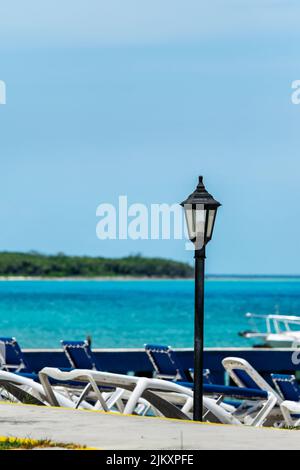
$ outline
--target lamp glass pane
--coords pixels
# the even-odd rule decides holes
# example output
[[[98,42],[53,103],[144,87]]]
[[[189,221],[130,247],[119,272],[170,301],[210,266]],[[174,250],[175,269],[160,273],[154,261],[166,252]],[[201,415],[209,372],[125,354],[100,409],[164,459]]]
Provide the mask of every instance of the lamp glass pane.
[[[200,204],[195,205],[190,204],[186,204],[184,207],[187,226],[189,239],[195,244],[197,249],[201,249],[203,247],[205,240],[205,228],[206,210],[204,209],[204,205]]]
[[[186,221],[188,232],[189,239],[192,241],[196,238],[195,221],[195,216],[194,211],[191,204],[188,204],[184,206]]]
[[[196,249],[201,249],[205,243],[205,228],[206,212],[207,212],[202,204],[197,204],[195,211],[194,209],[195,219],[195,233],[196,231],[195,241]]]
[[[216,214],[216,209],[212,209],[208,211],[208,216],[207,229],[206,238],[208,242],[211,239],[214,225],[214,222]]]

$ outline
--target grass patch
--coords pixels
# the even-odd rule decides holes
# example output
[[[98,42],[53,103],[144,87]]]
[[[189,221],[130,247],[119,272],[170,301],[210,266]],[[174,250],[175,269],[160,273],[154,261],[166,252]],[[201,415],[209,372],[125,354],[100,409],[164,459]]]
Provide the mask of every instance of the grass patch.
[[[285,425],[280,429],[289,430],[300,430],[300,426],[295,426],[289,425],[291,426]]]
[[[37,440],[31,439],[26,439],[11,437],[5,438],[0,438],[0,450],[31,450],[37,448],[52,448],[56,447],[63,448],[69,450],[85,450],[87,446],[76,445],[78,444],[68,443],[54,442],[50,440],[46,439]]]

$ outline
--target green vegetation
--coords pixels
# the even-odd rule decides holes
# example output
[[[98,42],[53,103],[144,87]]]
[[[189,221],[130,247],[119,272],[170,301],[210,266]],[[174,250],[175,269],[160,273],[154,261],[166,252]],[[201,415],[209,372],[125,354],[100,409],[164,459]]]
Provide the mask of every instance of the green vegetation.
[[[68,256],[61,253],[54,255],[45,255],[34,252],[27,253],[3,252],[0,255],[0,276],[6,276],[43,277],[47,278],[56,277],[60,278],[67,277],[137,277],[182,278],[190,278],[193,274],[193,270],[188,264],[160,258],[146,258],[139,255],[135,255],[117,259],[99,257],[77,256]]]
[[[55,442],[45,439],[39,440],[35,440],[9,437],[7,438],[0,438],[0,450],[31,450],[37,448],[61,448],[71,450],[82,450],[86,449],[85,445],[84,447],[76,444]]]

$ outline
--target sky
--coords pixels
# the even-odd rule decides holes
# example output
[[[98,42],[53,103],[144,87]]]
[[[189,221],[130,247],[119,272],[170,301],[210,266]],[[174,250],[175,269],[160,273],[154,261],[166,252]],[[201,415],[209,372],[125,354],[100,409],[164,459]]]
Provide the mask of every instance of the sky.
[[[117,204],[119,195],[127,195],[129,204],[179,203],[194,190],[198,175],[202,174],[207,188],[222,204],[218,214],[213,238],[207,249],[207,272],[219,274],[300,274],[299,239],[300,160],[299,150],[300,107],[291,103],[292,82],[300,78],[299,24],[300,6],[297,1],[281,0],[224,1],[132,0],[72,0],[26,0],[0,1],[0,80],[6,81],[7,105],[0,105],[0,156],[1,182],[0,215],[1,221],[0,250],[19,251],[36,250],[45,253],[85,254],[117,257],[135,253],[192,262],[192,252],[185,250],[185,240],[99,240],[96,236],[96,209],[100,203]]]

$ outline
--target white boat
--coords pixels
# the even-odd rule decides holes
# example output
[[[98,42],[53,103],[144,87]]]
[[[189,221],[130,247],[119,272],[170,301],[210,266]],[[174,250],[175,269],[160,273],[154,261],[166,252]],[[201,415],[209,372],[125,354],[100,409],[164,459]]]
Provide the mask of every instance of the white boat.
[[[262,320],[265,322],[264,331],[259,331],[259,329],[240,332],[239,335],[248,339],[258,339],[264,343],[259,345],[274,348],[289,348],[293,347],[295,348],[300,347],[300,317],[297,316],[273,314],[265,315],[254,314],[249,312],[246,316],[255,326],[259,322],[254,321],[260,319],[260,324]]]

